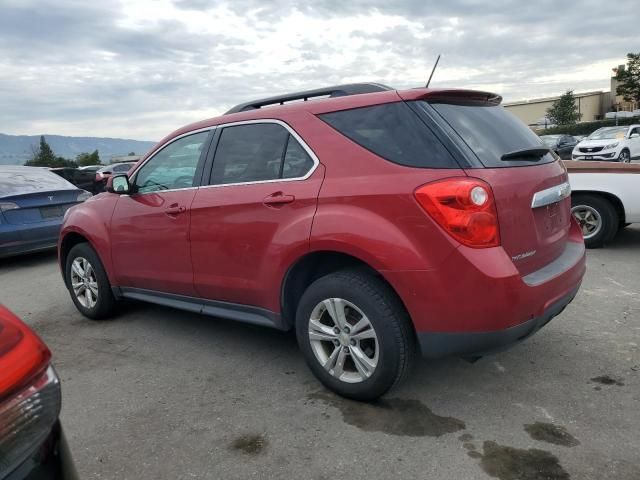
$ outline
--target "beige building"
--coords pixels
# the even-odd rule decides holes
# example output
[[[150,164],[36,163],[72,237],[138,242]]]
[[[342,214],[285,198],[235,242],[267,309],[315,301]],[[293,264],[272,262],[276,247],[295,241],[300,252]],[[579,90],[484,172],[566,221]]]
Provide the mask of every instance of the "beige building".
[[[639,106],[629,102],[625,102],[623,98],[618,96],[612,97],[611,92],[616,92],[617,82],[614,77],[611,77],[611,91],[595,91],[579,93],[574,93],[576,106],[582,115],[581,122],[585,122],[604,119],[607,112],[624,111],[632,111]],[[560,96],[551,97],[504,103],[504,107],[529,126],[544,126],[547,111]],[[623,64],[617,68],[624,68]],[[615,73],[617,69],[613,69]]]

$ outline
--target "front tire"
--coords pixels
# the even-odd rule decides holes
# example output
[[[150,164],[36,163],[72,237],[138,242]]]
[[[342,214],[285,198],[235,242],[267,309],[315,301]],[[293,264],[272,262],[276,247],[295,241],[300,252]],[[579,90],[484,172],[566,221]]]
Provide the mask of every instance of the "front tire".
[[[623,163],[630,163],[631,159],[629,150],[625,149],[623,149],[620,153],[618,158],[618,162]]]
[[[606,199],[598,195],[586,194],[577,194],[572,196],[572,207],[571,212],[581,227],[586,248],[599,248],[612,240],[618,231],[619,219],[618,215],[613,205]]]
[[[369,401],[377,399],[402,380],[410,369],[415,356],[415,338],[408,314],[394,292],[379,278],[363,270],[350,269],[337,272],[318,279],[307,288],[298,305],[296,316],[296,332],[299,346],[309,367],[322,384],[342,396],[356,400]]]
[[[106,272],[96,252],[88,243],[79,243],[72,248],[67,256],[65,268],[65,280],[72,299],[76,307],[85,317],[95,320],[108,318],[114,313],[116,304]]]

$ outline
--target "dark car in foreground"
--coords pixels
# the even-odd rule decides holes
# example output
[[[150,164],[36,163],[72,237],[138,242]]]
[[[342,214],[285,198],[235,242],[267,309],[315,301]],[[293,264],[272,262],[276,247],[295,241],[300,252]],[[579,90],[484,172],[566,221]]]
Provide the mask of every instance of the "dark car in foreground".
[[[468,90],[422,88],[400,91],[376,84],[351,84],[239,104],[224,115],[187,126],[166,136],[129,174],[111,177],[107,192],[72,210],[63,224],[59,246],[59,261],[66,285],[79,312],[97,320],[113,315],[118,299],[137,299],[200,313],[284,330],[295,329],[301,350],[311,370],[323,384],[344,396],[367,401],[381,396],[405,376],[417,352],[430,359],[452,355],[476,357],[502,349],[532,335],[562,311],[575,297],[585,271],[585,249],[580,229],[570,213],[570,190],[566,168],[533,132],[502,107],[499,95]]]
[[[77,478],[59,419],[61,404],[60,382],[50,362],[52,354],[36,334],[5,307],[0,303],[0,480],[73,480]]]
[[[0,166],[0,257],[47,249],[55,247],[64,213],[71,207],[91,197],[91,193],[78,188],[59,176],[44,168],[20,166]]]
[[[571,159],[572,152],[574,148],[579,142],[577,138],[570,135],[542,135],[540,138],[544,144],[560,156],[561,159]]]

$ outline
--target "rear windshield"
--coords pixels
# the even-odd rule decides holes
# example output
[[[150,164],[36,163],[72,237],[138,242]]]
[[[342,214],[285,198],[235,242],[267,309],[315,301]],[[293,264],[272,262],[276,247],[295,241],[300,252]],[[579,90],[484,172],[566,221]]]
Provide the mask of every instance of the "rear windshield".
[[[7,166],[5,167],[0,167],[0,197],[4,197],[14,195],[39,191],[47,191],[71,189],[78,189],[60,176],[53,173],[44,168],[34,167],[15,167]]]
[[[398,164],[412,167],[433,168],[461,168],[449,152],[431,130],[409,106],[403,102],[392,103],[340,111],[325,114],[318,116],[339,132],[358,144],[379,156]]]
[[[485,167],[503,167],[536,165],[553,162],[555,158],[552,154],[548,153],[535,158],[529,156],[515,157],[507,161],[501,160],[502,156],[507,153],[534,148],[539,148],[544,146],[539,137],[524,124],[500,105],[434,103],[418,102],[424,108],[432,107],[450,126],[474,153]]]

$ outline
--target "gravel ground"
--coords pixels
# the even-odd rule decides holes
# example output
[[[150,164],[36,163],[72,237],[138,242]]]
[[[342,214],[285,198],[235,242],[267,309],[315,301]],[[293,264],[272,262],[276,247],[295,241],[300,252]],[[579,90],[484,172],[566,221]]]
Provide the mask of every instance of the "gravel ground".
[[[82,479],[296,478],[321,479],[339,478],[510,479],[601,479],[636,480],[640,478],[640,227],[629,227],[606,249],[588,251],[588,272],[579,295],[564,313],[532,338],[509,351],[470,364],[458,359],[419,363],[407,382],[375,405],[358,404],[335,397],[321,387],[304,365],[293,335],[133,302],[115,320],[95,322],[84,319],[75,309],[63,285],[53,254],[40,254],[0,261],[0,299],[36,330],[51,347],[63,387],[62,421]]]

